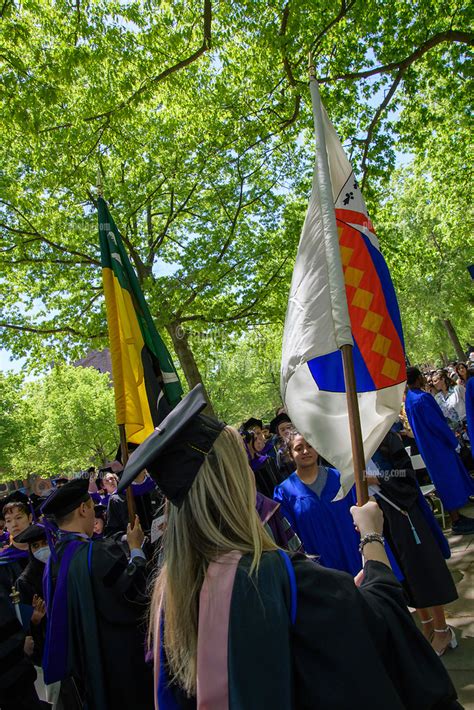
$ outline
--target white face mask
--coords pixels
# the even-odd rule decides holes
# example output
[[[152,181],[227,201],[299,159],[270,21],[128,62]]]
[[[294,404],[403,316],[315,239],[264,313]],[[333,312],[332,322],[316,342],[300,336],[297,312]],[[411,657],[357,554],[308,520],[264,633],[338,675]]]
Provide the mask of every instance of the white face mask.
[[[50,556],[51,552],[48,546],[45,546],[38,549],[33,552],[33,555],[36,559],[45,564],[48,560]]]

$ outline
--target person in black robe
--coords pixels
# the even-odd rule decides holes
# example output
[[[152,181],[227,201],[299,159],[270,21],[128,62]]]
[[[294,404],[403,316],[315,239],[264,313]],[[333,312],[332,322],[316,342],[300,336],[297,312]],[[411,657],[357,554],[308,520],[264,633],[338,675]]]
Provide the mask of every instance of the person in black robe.
[[[138,517],[146,534],[149,534],[151,528],[153,517],[153,503],[152,496],[156,490],[156,485],[144,470],[132,487],[133,494]],[[104,533],[106,537],[112,537],[117,540],[121,538],[125,534],[128,523],[128,507],[125,495],[115,491],[110,497],[108,501],[106,526]]]
[[[254,473],[256,486],[257,491],[261,493],[268,498],[272,498],[275,487],[284,480],[284,476],[279,471],[275,458],[269,455],[268,450],[273,444],[266,444],[260,431],[246,430],[241,429],[240,432],[244,442],[250,467]]]
[[[137,710],[153,709],[152,668],[146,663],[145,631],[143,627],[147,600],[145,595],[147,578],[146,561],[141,548],[144,537],[137,517],[133,527],[128,526],[127,539],[131,552],[129,561],[118,543],[106,539],[93,541],[94,505],[87,490],[89,483],[87,479],[77,479],[68,483],[51,496],[43,507],[43,514],[54,516],[59,528],[59,540],[47,564],[45,575],[45,594],[48,622],[43,669],[46,684],[73,676],[82,692],[87,710],[108,710],[112,708],[133,708]]]
[[[42,706],[34,686],[37,675],[31,657],[34,647],[32,640],[28,639],[24,626],[17,617],[11,594],[17,580],[27,566],[28,560],[28,545],[13,541],[9,546],[3,549],[0,555],[0,707],[4,710],[40,710]],[[28,527],[31,521],[31,515],[28,508],[28,498],[20,492],[14,492],[2,500],[0,512],[5,516],[7,529],[10,536],[19,534]]]
[[[9,597],[16,580],[25,568],[28,562],[28,545],[14,542],[12,538],[19,534],[31,524],[32,516],[29,507],[28,497],[20,491],[14,491],[0,501],[0,514],[5,522],[5,528],[9,535],[10,544],[0,551],[0,592]]]
[[[281,476],[285,479],[289,477],[295,470],[294,462],[288,452],[287,439],[288,434],[295,428],[286,412],[282,412],[270,421],[270,431],[275,435],[276,463]]]
[[[43,594],[42,583],[45,565],[50,553],[44,526],[40,524],[32,524],[24,531],[15,537],[15,542],[29,545],[29,557],[28,564],[16,581],[16,588],[20,596],[20,602],[32,608],[33,612],[29,623],[29,634],[33,638],[34,644],[32,659],[36,666],[41,666],[46,630],[45,605],[42,598]]]
[[[43,710],[44,706],[39,699],[34,684],[37,676],[35,668],[30,657],[24,650],[32,650],[28,642],[25,644],[26,635],[23,627],[16,615],[13,605],[9,599],[0,593],[0,709],[5,710]]]
[[[449,648],[457,645],[453,630],[447,626],[443,606],[459,598],[456,588],[444,558],[450,556],[449,546],[420,491],[411,462],[398,435],[392,431],[387,434],[379,448],[372,458],[379,470],[381,475],[369,481],[376,484],[375,497],[384,514],[384,536],[388,541],[398,564],[404,576],[402,583],[410,606],[417,609],[422,622],[424,635],[431,640],[436,652],[441,655]]]
[[[199,413],[207,403],[199,385],[160,423],[160,430],[152,434],[129,458],[120,485],[126,487],[145,465],[170,502],[164,544],[164,563],[156,580],[151,611],[157,681],[157,698],[160,709],[195,707],[288,710],[364,710],[381,707],[387,710],[452,710],[459,707],[454,688],[441,662],[414,623],[406,606],[403,590],[390,569],[382,538],[383,515],[375,502],[350,509],[359,531],[366,563],[360,589],[348,573],[325,569],[300,554],[290,555],[279,549],[266,533],[255,512],[255,488],[240,436],[235,430]]]

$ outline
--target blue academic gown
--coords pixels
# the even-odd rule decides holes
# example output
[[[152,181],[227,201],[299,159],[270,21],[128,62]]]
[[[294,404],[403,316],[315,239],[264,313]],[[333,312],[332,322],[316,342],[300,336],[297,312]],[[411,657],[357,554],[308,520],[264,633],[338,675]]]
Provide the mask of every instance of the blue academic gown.
[[[320,498],[301,481],[296,472],[292,474],[281,484],[275,488],[274,499],[280,503],[281,511],[301,540],[307,554],[319,555],[319,563],[326,567],[348,572],[354,576],[362,569],[362,560],[358,548],[360,538],[355,529],[349,508],[356,503],[354,488],[342,499],[332,503],[340,488],[340,474],[336,469],[328,467],[327,481]]]
[[[468,500],[468,496],[474,494],[474,484],[456,451],[458,441],[446,422],[441,410],[434,398],[429,394],[421,390],[408,390],[405,405],[406,414],[412,430],[420,453],[425,463],[426,467],[444,507],[449,511],[458,509],[466,504]]]
[[[471,376],[468,380],[466,386],[465,400],[466,410],[467,427],[472,451],[474,451],[474,376]]]

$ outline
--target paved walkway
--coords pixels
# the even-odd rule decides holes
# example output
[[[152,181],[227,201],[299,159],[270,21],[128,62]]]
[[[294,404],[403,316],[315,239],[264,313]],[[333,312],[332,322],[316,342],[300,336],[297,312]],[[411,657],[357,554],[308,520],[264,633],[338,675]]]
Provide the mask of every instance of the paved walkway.
[[[442,658],[447,669],[458,692],[459,700],[466,710],[474,710],[474,535],[464,536],[456,536],[445,530],[451,547],[452,555],[448,564],[457,587],[459,599],[446,607],[446,615],[448,623],[455,628],[459,644],[455,650],[448,650]],[[470,505],[463,510],[464,515],[474,518],[474,506]]]

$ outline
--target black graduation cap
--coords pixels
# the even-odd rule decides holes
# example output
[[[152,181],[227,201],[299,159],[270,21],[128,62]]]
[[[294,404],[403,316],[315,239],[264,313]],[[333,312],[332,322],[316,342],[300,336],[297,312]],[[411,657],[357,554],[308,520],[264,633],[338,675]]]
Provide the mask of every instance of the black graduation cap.
[[[260,419],[254,417],[250,417],[249,419],[242,423],[241,430],[250,430],[254,428],[254,427],[258,427],[263,428],[263,421]]]
[[[47,539],[47,534],[44,526],[40,524],[33,524],[14,537],[14,542],[21,543],[26,543],[30,544],[38,541]]]
[[[118,493],[122,492],[145,467],[166,497],[178,508],[182,504],[206,456],[210,451],[216,439],[224,428],[225,424],[213,418],[200,414],[207,403],[203,393],[203,387],[199,384],[190,391],[162,421],[157,429],[132,453],[126,465],[118,487]]]
[[[59,483],[60,484],[64,485],[67,484],[69,481],[69,479],[63,476],[59,476],[61,477],[57,477],[52,479],[51,478],[53,487],[57,487]]]
[[[6,505],[10,503],[21,503],[25,505],[28,511],[30,510],[29,499],[27,495],[21,491],[15,490],[0,500],[0,515],[1,519],[4,519],[3,514],[3,510]]]
[[[100,478],[100,474],[109,473],[109,472],[113,472],[112,466],[110,465],[106,465],[108,466],[100,467],[99,470],[99,476]]]
[[[274,434],[278,434],[278,426],[282,423],[289,422],[287,423],[292,423],[290,417],[286,413],[282,412],[275,417],[271,420],[269,428],[270,428],[270,432]]]
[[[89,500],[90,496],[88,492],[89,483],[89,479],[85,478],[78,478],[70,481],[64,485],[53,490],[44,503],[41,508],[41,512],[45,515],[53,515],[57,517],[61,517],[66,515],[79,507],[80,504]]]

